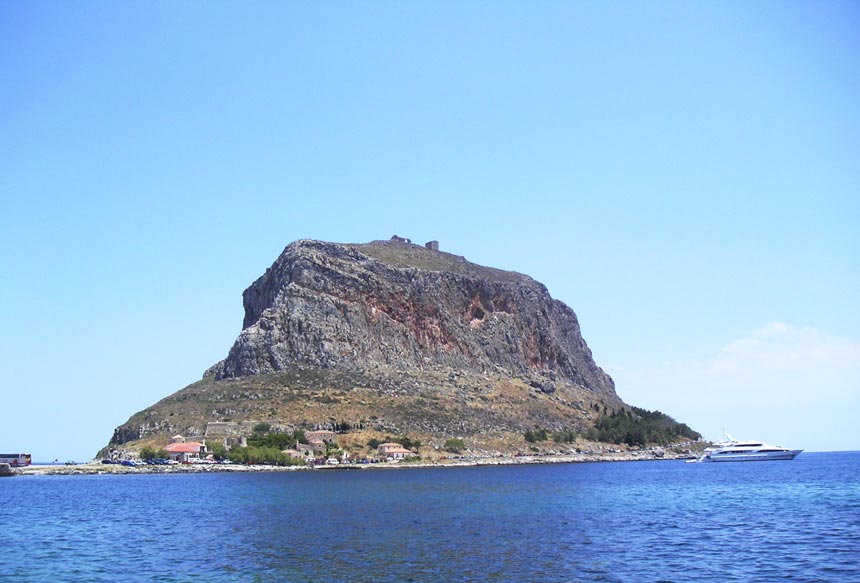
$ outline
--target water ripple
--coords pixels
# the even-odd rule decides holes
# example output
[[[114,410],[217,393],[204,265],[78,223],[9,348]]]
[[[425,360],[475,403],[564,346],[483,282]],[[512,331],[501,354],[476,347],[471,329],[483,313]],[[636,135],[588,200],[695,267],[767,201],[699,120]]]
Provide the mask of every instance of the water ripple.
[[[152,581],[391,583],[484,582],[609,582],[860,581],[856,557],[860,552],[860,454],[804,454],[792,463],[694,465],[666,462],[421,470],[398,472],[314,472],[279,474],[208,474],[202,475],[25,477],[0,482],[6,505],[25,509],[21,519],[8,521],[0,532],[0,582],[61,581],[77,582]]]

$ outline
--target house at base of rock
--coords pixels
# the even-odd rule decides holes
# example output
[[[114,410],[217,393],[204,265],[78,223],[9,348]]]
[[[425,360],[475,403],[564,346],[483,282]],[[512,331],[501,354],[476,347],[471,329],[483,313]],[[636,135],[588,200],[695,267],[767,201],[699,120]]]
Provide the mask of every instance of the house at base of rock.
[[[324,446],[320,441],[320,445],[316,445],[311,443],[307,444],[297,443],[295,449],[301,453],[305,458],[312,457],[318,452],[321,453],[324,451]]]
[[[163,448],[171,459],[180,462],[190,462],[201,459],[205,454],[205,444],[197,442],[187,442],[183,436],[178,435],[171,438],[171,443]]]
[[[386,458],[390,458],[393,460],[400,460],[406,457],[415,455],[413,452],[405,448],[400,443],[383,443],[378,446],[378,453]]]

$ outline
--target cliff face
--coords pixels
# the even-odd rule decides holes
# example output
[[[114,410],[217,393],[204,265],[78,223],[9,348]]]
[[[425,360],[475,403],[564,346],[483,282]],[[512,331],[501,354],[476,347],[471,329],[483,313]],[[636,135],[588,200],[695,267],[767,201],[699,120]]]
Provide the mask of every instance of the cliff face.
[[[424,440],[433,456],[449,437],[467,438],[470,448],[516,452],[525,447],[523,431],[534,428],[585,431],[599,415],[625,406],[616,395],[612,380],[594,363],[573,310],[551,297],[543,285],[524,275],[476,265],[461,257],[396,240],[357,245],[348,245],[306,240],[291,243],[268,270],[244,292],[244,327],[225,359],[208,370],[202,379],[135,414],[115,431],[109,446],[116,448],[162,447],[171,435],[204,436],[212,422],[246,423],[264,421],[283,429],[329,427],[336,421],[372,433],[351,435],[352,440],[407,434]]]
[[[615,397],[613,380],[596,365],[582,336],[575,313],[562,302],[552,299],[544,286],[524,275],[474,265],[456,256],[395,240],[361,245],[346,245],[304,240],[290,244],[261,278],[254,282],[243,294],[245,313],[243,329],[225,360],[212,369],[218,379],[233,378],[277,372],[298,364],[333,369],[352,369],[378,365],[409,370],[448,367],[464,371],[501,373],[516,377],[537,379],[548,388],[559,379],[603,395]]]

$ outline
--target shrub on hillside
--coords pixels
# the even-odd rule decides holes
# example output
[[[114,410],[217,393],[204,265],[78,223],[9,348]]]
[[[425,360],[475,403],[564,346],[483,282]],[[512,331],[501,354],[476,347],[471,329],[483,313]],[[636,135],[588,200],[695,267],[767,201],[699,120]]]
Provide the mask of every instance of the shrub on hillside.
[[[680,439],[696,440],[701,437],[699,433],[692,430],[685,424],[676,422],[673,418],[658,411],[649,411],[635,407],[629,409],[622,409],[601,417],[592,429],[587,432],[587,437],[592,440],[613,443],[623,443],[628,445],[643,446],[649,444],[665,445]]]
[[[451,452],[456,453],[460,453],[466,449],[465,443],[463,439],[457,438],[447,439],[444,445],[444,449]]]

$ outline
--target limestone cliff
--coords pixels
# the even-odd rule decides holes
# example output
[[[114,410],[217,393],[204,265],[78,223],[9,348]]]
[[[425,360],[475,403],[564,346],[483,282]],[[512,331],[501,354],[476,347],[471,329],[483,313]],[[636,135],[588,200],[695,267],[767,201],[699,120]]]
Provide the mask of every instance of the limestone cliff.
[[[345,245],[304,240],[289,245],[271,267],[244,292],[245,326],[224,362],[215,371],[218,379],[277,372],[297,363],[328,368],[351,368],[379,364],[404,369],[423,369],[437,365],[475,372],[502,372],[514,376],[534,376],[549,380],[560,378],[603,395],[614,395],[613,381],[595,363],[582,335],[575,313],[563,303],[552,298],[543,285],[524,275],[478,266],[456,256],[396,240],[360,245]]]
[[[523,431],[538,426],[549,429],[582,431],[593,425],[598,413],[626,406],[616,396],[612,379],[595,364],[572,309],[551,297],[545,287],[528,276],[473,264],[458,256],[396,239],[355,245],[303,240],[288,245],[270,268],[242,294],[245,311],[243,329],[225,359],[208,370],[202,379],[138,413],[116,429],[110,446],[158,445],[175,432],[194,437],[205,434],[207,423],[261,421],[284,427],[318,427],[344,422],[373,431],[414,435],[437,446],[449,437],[468,437],[470,445],[514,450],[523,447]]]

